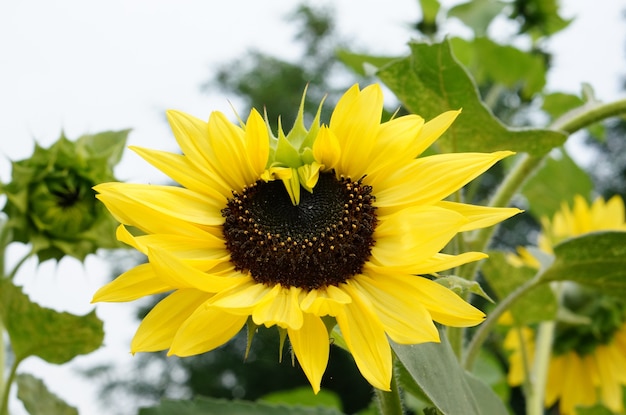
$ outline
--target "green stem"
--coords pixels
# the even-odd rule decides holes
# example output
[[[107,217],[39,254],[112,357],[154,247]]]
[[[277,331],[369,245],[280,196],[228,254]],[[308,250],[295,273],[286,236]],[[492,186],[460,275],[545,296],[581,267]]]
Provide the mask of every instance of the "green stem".
[[[497,323],[502,314],[517,300],[540,283],[541,281],[538,274],[518,287],[500,302],[492,312],[488,316],[486,320],[480,325],[469,343],[463,364],[466,370],[471,371],[475,360],[482,346],[492,329]]]
[[[16,359],[11,367],[9,375],[3,391],[2,390],[0,405],[0,415],[8,415],[8,408],[9,394],[11,386],[15,378],[17,370],[18,365],[20,364],[20,360]]]
[[[605,104],[595,105],[590,108],[580,108],[570,111],[554,121],[549,128],[553,130],[563,131],[568,134],[571,134],[595,123],[611,117],[626,113],[626,99],[620,100]]]
[[[544,415],[544,404],[549,364],[551,353],[556,322],[552,320],[544,322],[539,325],[537,339],[535,349],[535,356],[532,373],[533,375],[528,392],[527,403],[527,415]]]
[[[19,269],[23,264],[23,263],[31,257],[34,253],[34,251],[30,250],[26,255],[21,258],[11,271],[6,277],[7,279],[12,280]]]
[[[0,318],[0,396],[4,396],[5,387],[9,388],[8,387],[8,383],[5,383],[4,378],[6,359],[5,351],[6,345],[4,341],[4,326],[2,321]]]
[[[375,389],[380,415],[403,415],[404,413],[398,385],[395,376],[393,372],[389,392]]]

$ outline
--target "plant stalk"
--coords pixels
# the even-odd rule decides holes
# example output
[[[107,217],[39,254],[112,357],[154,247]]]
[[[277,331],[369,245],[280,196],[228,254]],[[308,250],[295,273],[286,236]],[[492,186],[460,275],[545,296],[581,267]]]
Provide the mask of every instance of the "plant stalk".
[[[375,388],[375,393],[376,393],[379,411],[381,415],[404,415],[404,412],[400,395],[399,387],[396,380],[395,373],[392,373],[390,388],[390,391],[383,391]]]

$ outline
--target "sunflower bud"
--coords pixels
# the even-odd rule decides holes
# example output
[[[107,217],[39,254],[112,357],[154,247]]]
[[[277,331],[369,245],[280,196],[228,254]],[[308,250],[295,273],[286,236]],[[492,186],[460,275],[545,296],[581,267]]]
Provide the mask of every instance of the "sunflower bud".
[[[62,134],[58,141],[47,149],[36,144],[34,152],[30,158],[12,163],[12,182],[0,185],[0,191],[8,197],[3,210],[8,217],[7,226],[13,231],[13,240],[31,244],[40,261],[51,259],[59,260],[67,254],[82,261],[88,254],[93,253],[99,248],[109,248],[120,247],[114,237],[115,221],[101,204],[97,203],[92,187],[101,182],[115,180],[112,169],[120,160],[129,130],[115,132],[106,132],[83,136],[74,142],[70,141]]]

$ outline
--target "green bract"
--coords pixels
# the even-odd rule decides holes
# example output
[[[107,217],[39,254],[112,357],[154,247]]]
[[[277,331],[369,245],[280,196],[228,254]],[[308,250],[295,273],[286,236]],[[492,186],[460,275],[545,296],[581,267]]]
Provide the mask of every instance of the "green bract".
[[[30,158],[12,163],[12,179],[10,183],[0,185],[0,189],[8,198],[3,210],[8,217],[7,225],[13,233],[13,240],[32,244],[33,253],[37,254],[40,261],[51,259],[59,260],[67,254],[82,261],[87,254],[95,252],[99,248],[113,248],[119,246],[115,238],[116,223],[103,206],[96,202],[92,187],[99,183],[114,180],[113,167],[120,160],[129,130],[114,132],[105,132],[92,135],[84,135],[73,143],[62,134],[58,141],[47,149],[36,144],[34,152]]]

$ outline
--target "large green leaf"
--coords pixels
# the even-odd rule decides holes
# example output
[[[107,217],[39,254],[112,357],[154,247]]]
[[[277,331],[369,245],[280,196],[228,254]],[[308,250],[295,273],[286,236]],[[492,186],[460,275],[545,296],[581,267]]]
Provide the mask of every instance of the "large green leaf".
[[[522,192],[529,202],[528,210],[537,218],[544,216],[550,218],[561,208],[563,203],[572,205],[575,194],[580,194],[586,199],[593,189],[593,184],[588,174],[577,165],[569,156],[565,150],[561,150],[557,155],[546,158],[544,164],[535,175],[530,178],[523,186]]]
[[[489,259],[482,265],[482,271],[485,278],[500,300],[507,296],[518,287],[535,276],[536,270],[525,267],[515,267],[508,263],[504,255],[500,252],[491,252]],[[558,305],[555,297],[549,286],[544,284],[536,287],[531,290],[512,304],[510,310],[518,324],[526,325],[534,323],[553,319],[556,315]]]
[[[616,296],[626,296],[626,232],[608,231],[591,233],[564,241],[554,247],[555,259],[551,266],[543,273],[542,279],[546,281],[563,281],[568,280],[587,285]]]
[[[18,389],[17,396],[22,402],[30,415],[78,415],[78,410],[74,407],[70,406],[57,396],[48,390],[43,381],[29,374],[19,374],[16,378]]]
[[[487,414],[494,415],[507,414],[507,410],[501,401],[489,387],[469,373],[463,370],[459,364],[443,332],[440,332],[441,338],[441,343],[427,343],[416,345],[400,345],[392,342],[391,345],[399,360],[425,395],[435,407],[445,415],[482,415]]]
[[[452,54],[449,41],[434,44],[410,43],[411,55],[404,59],[396,61],[382,68],[378,73],[379,77],[397,96],[410,111],[420,115],[429,120],[445,111],[463,108],[463,112],[437,144],[444,152],[490,152],[500,150],[509,150],[519,152],[527,152],[534,155],[543,155],[564,143],[567,136],[560,132],[538,129],[512,129],[503,125],[481,101],[475,83],[465,69]]]
[[[162,401],[158,406],[140,409],[139,415],[221,415],[225,414],[234,415],[341,415],[341,412],[333,408],[280,405],[260,402],[232,401],[221,399],[206,398],[202,397],[187,401],[167,400]]]
[[[12,349],[16,359],[22,360],[30,356],[37,356],[50,363],[61,364],[69,361],[78,355],[90,353],[100,347],[104,338],[103,324],[93,311],[83,316],[79,316],[43,307],[33,302],[22,292],[21,288],[14,285],[10,280],[0,278],[0,316],[8,332]]]
[[[455,57],[468,69],[473,76],[476,83],[480,85],[492,85],[503,86],[513,90],[519,90],[522,97],[529,100],[536,94],[542,91],[546,83],[546,67],[545,62],[540,55],[531,54],[510,45],[501,45],[486,37],[478,37],[471,40],[467,40],[460,38],[454,38],[450,40]],[[506,65],[501,64],[506,61]]]
[[[337,58],[356,73],[359,75],[364,76],[372,75],[380,68],[399,58],[393,57],[374,56],[363,54],[353,53],[344,49],[339,49],[336,53]]]

